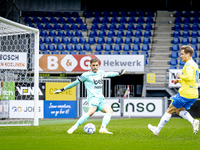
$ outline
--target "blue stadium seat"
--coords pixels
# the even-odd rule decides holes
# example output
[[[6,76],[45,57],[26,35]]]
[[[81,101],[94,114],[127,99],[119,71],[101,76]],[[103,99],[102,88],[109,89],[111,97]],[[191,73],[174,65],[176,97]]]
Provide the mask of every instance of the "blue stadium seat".
[[[39,50],[44,51],[46,51],[47,50],[46,45],[42,44],[39,45]]]
[[[198,51],[198,46],[196,45],[190,45],[193,49],[194,51]]]
[[[94,16],[96,17],[94,18],[98,18],[102,16],[102,13],[100,11],[96,11],[98,12],[95,12]]]
[[[178,60],[176,59],[171,59],[169,64],[173,66],[176,65],[178,65]]]
[[[64,24],[65,22],[66,24],[66,20],[62,17],[61,17],[58,19],[58,23]]]
[[[103,13],[104,19],[106,17],[110,17],[111,16],[109,11],[104,11]]]
[[[135,11],[131,11],[130,14],[131,19],[132,18],[137,17],[137,13]]]
[[[180,18],[176,18],[174,22],[176,24],[182,24],[182,19]]]
[[[146,19],[146,23],[149,24],[153,24],[154,23],[153,18],[149,17]]]
[[[128,17],[128,15],[127,11],[122,11],[120,15],[122,17]]]
[[[89,44],[87,44],[83,46],[83,50],[88,51],[92,51],[92,50]]]
[[[137,38],[135,38],[133,43],[136,44],[141,44],[142,42],[141,43],[141,38],[135,37]]]
[[[100,31],[101,30],[103,31],[108,30],[108,28],[106,24],[102,24],[100,27]]]
[[[112,23],[110,24],[118,24],[118,19],[116,18],[112,18],[110,22]]]
[[[195,51],[192,56],[192,58],[197,58],[197,53]]]
[[[109,37],[108,39],[107,37],[106,43],[109,44],[114,44],[114,39]]]
[[[190,32],[188,31],[183,31],[182,36],[182,37],[186,38],[190,37]]]
[[[74,55],[78,54],[74,51],[70,51],[70,53],[68,54]]]
[[[52,17],[53,16],[53,12],[46,12],[46,15],[44,16],[48,17]]]
[[[51,17],[49,21],[49,22],[53,24],[58,23],[56,18],[55,17]]]
[[[112,17],[115,17],[113,18],[118,17],[120,16],[118,11],[114,11],[113,13],[112,11]]]
[[[179,65],[183,65],[182,66],[186,63],[181,60],[183,59],[180,59]]]
[[[95,31],[99,30],[99,26],[97,24],[93,24],[91,27],[92,32],[93,31]]]
[[[183,15],[181,11],[177,11],[175,15],[178,19],[179,18],[183,16]]]
[[[44,26],[41,24],[37,24],[37,28],[41,31],[42,30],[44,30]]]
[[[44,30],[40,32],[40,36],[43,37],[47,37],[48,35],[46,31]]]
[[[51,44],[48,45],[48,50],[52,51],[56,51],[55,45]]]
[[[126,51],[131,51],[131,46],[127,44],[126,43],[123,47],[123,50]]]
[[[79,30],[78,25],[74,24],[71,25],[71,30],[76,31],[78,31]]]
[[[83,20],[80,18],[76,18],[75,23],[79,24],[83,24]]]
[[[106,37],[106,32],[104,31],[99,31],[98,36],[101,37]]]
[[[66,36],[69,37],[74,37],[74,33],[71,31],[67,31]]]
[[[144,33],[144,37],[151,37],[151,32],[149,31],[145,31]]]
[[[200,60],[199,58],[198,64],[200,67]]]
[[[48,18],[44,17],[42,17],[41,20],[41,22],[45,24],[48,23],[49,23],[49,22]]]
[[[121,18],[119,21],[120,24],[126,24],[127,22],[126,18]]]
[[[133,24],[128,24],[127,29],[129,31],[133,31],[135,28]]]
[[[191,38],[191,42],[189,42],[193,45],[194,45],[198,44],[198,38]]]
[[[92,37],[88,38],[88,44],[96,44],[96,39],[94,38],[90,38]]]
[[[52,25],[48,24],[46,24],[44,28],[46,29],[44,30],[53,30],[53,29]]]
[[[132,50],[135,51],[140,51],[140,45],[135,45],[137,44],[133,45],[133,46]]]
[[[136,27],[136,30],[143,30],[144,28],[142,24],[138,24]]]
[[[102,24],[109,24],[109,20],[107,17],[105,18],[102,19]]]
[[[103,45],[96,45],[96,49],[94,50],[99,51],[103,51]]]
[[[61,30],[61,26],[58,24],[54,24],[53,29],[59,31]]]
[[[183,69],[184,66],[179,66],[179,69]]]
[[[135,37],[142,37],[142,32],[140,31],[135,31]]]
[[[118,37],[117,39],[116,37],[115,44],[123,44],[123,39]]]
[[[79,43],[82,44],[87,44],[87,43],[86,39],[82,37],[82,38],[79,39]]]
[[[80,31],[76,31],[75,34],[75,36],[80,38],[83,37],[82,32]]]
[[[169,69],[177,69],[177,67],[175,66],[170,66]],[[180,69],[180,68],[179,67],[179,69]]]
[[[188,11],[184,13],[185,18],[190,18],[191,16],[190,12]]]
[[[100,24],[101,22],[99,18],[94,18],[92,22],[94,24]]]
[[[137,20],[137,23],[140,24],[144,24],[145,22],[144,18],[143,17],[139,17]]]
[[[121,51],[122,49],[121,45],[116,44],[114,47],[114,51]]]
[[[116,36],[119,37],[124,37],[124,32],[122,31],[118,31]]]
[[[178,38],[173,38],[172,43],[173,44],[180,44],[180,39]]]
[[[178,52],[172,52],[170,56],[172,58],[178,58],[179,56]]]
[[[96,52],[93,54],[97,55],[101,55],[103,53],[99,52]]]
[[[183,23],[186,24],[190,24],[191,22],[190,18],[184,18]]]
[[[150,44],[151,42],[150,38],[144,38],[143,40],[143,44]]]
[[[87,26],[85,24],[81,24],[79,27],[80,30],[84,31],[88,31]]]
[[[125,51],[121,53],[123,54],[121,55],[127,55],[131,54],[127,51]]]
[[[61,31],[58,31],[57,35],[60,37],[65,37],[66,36],[64,31],[60,30]]]
[[[192,21],[193,24],[199,24],[199,19],[197,18],[193,18]]]
[[[35,28],[35,25],[31,23],[27,24],[31,27]]]
[[[85,55],[85,52],[81,51],[77,54],[81,55]]]
[[[181,37],[181,35],[180,31],[175,31],[174,30],[173,37],[177,38]],[[185,32],[187,32],[186,30]]]
[[[56,51],[52,51],[51,54],[58,54],[60,53]]]
[[[111,52],[106,51],[105,53],[104,51],[104,55],[111,55]]]
[[[117,30],[116,25],[115,24],[111,24],[109,27],[110,32],[111,31],[113,31]]]
[[[67,44],[69,45],[66,45],[66,50],[69,51],[74,51],[74,49],[72,45],[71,44]]]
[[[24,20],[28,25],[28,23],[32,23],[32,22],[31,18],[27,17],[26,16]]]
[[[138,14],[139,17],[145,17],[146,15],[144,11],[140,11]]]
[[[64,39],[63,37],[61,42],[64,44],[69,44],[70,43],[68,39],[69,38],[64,37]]]
[[[44,43],[48,44],[52,44],[51,38],[47,37],[44,38]]]
[[[179,51],[180,50],[179,45],[172,45],[171,50],[174,51]]]
[[[185,31],[189,31],[190,29],[190,25],[188,24],[184,24],[183,27],[184,32]]]
[[[69,24],[74,24],[75,23],[74,20],[75,19],[69,18],[67,20],[68,25]]]
[[[180,24],[175,24],[174,28],[172,28],[176,31],[180,31],[182,28]]]
[[[120,55],[120,52],[116,51],[115,52],[114,50],[113,55]]]
[[[154,12],[150,11],[148,12],[147,13],[147,17],[154,17]]]
[[[199,12],[198,11],[194,11],[193,16],[194,18],[198,18],[199,16]]]
[[[132,31],[127,31],[126,33],[126,37],[133,37],[134,36]]]
[[[113,31],[108,31],[108,37],[115,37],[115,32]]]
[[[106,45],[105,47],[105,51],[112,51],[113,49],[112,45],[108,44],[110,45]]]
[[[135,18],[131,18],[128,20],[128,24],[135,24],[136,22]]]
[[[147,58],[149,57],[149,53],[145,51],[144,51],[140,53],[142,54],[140,55],[145,55],[146,59]]]
[[[122,31],[126,29],[125,25],[123,24],[119,24],[118,29],[118,30]]]
[[[139,55],[139,52],[135,51],[134,51],[130,54],[135,55]]]
[[[32,22],[36,23],[41,21],[40,20],[38,17],[34,17],[32,21]]]
[[[44,42],[43,43],[43,38],[40,38],[39,40],[39,44],[43,44]]]
[[[60,44],[61,43],[60,38],[56,37],[53,38],[53,43],[56,44]]]
[[[103,37],[99,37],[97,41],[97,44],[105,44],[105,39]]]
[[[58,44],[56,48],[58,51],[65,51],[65,49],[63,45],[62,44]]]
[[[70,12],[63,12],[63,16],[67,18],[71,17],[71,16]]]
[[[43,51],[42,54],[50,54],[49,51]]]
[[[125,39],[124,43],[127,44],[133,44],[132,39],[133,38],[128,37],[126,38]],[[122,43],[121,42],[121,44],[122,44]]]
[[[97,32],[96,31],[92,31],[89,33],[89,37],[97,37]]]
[[[195,38],[199,37],[199,35],[198,31],[192,31],[191,36],[191,37]]]
[[[57,36],[55,31],[54,30],[50,30],[52,31],[49,31],[49,36],[54,37],[56,37]]]
[[[189,43],[189,39],[187,38],[182,38],[182,42],[180,42],[184,45],[188,45]]]
[[[149,51],[150,49],[149,45],[145,44],[143,45],[142,46],[142,51]]]
[[[70,26],[67,24],[63,24],[62,27],[63,30],[68,31],[70,30]]]
[[[70,39],[70,43],[73,44],[78,44],[78,42],[77,38],[74,37]]]
[[[76,44],[78,45],[75,45],[74,50],[79,51],[83,51],[82,46],[80,44]]]
[[[153,30],[153,28],[151,24],[147,24],[145,27],[146,32],[147,31],[149,31]]]

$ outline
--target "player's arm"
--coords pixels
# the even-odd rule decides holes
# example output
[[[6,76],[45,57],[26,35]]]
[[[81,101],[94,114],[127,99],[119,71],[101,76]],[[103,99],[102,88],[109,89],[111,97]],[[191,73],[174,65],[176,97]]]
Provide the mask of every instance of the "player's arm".
[[[126,69],[122,69],[122,70],[119,71],[121,72],[107,72],[105,73],[105,77],[111,77],[120,76],[124,74],[127,70]]]
[[[78,79],[68,85],[61,89],[58,89],[54,91],[54,94],[58,94],[62,92],[75,86],[79,84],[80,82],[80,80]]]
[[[188,81],[192,80],[193,76],[193,71],[191,67],[187,67],[186,70],[186,72],[184,74],[176,76],[179,78],[183,80],[187,80]]]

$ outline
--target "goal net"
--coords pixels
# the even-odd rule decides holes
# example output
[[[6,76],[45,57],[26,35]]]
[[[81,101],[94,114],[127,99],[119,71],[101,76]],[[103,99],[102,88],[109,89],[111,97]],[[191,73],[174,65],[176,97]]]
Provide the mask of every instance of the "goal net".
[[[38,107],[39,97],[38,95],[39,79],[39,30],[5,19],[5,18],[0,17],[0,126],[13,126],[34,125],[38,125]]]

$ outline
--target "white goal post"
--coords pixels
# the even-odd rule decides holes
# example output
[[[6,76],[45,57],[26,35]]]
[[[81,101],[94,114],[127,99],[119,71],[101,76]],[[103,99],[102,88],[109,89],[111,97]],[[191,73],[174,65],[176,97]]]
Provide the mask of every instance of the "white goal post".
[[[0,17],[0,126],[14,126],[39,125],[38,112],[39,94],[38,90],[39,84],[39,30],[31,27],[14,22],[4,18]],[[32,113],[34,115],[30,115],[30,113],[23,113],[27,116],[21,116],[23,107],[26,103],[31,106],[33,110]],[[26,93],[29,88],[34,89],[34,93],[27,95]],[[12,96],[8,94],[13,94]],[[26,87],[27,89],[23,89]]]

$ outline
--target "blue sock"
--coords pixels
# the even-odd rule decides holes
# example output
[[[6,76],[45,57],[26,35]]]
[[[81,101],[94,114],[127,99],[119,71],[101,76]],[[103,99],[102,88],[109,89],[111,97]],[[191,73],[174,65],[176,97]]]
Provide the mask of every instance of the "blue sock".
[[[102,122],[102,126],[100,127],[106,127],[107,125],[110,121],[112,114],[110,113],[106,113],[103,118]]]
[[[86,113],[76,122],[75,126],[77,126],[77,127],[84,123],[90,116]]]

